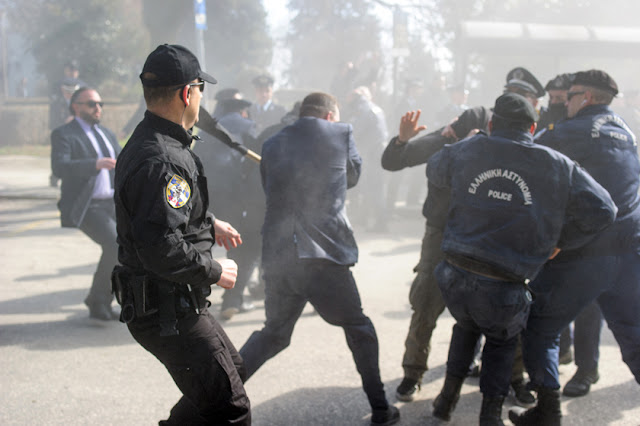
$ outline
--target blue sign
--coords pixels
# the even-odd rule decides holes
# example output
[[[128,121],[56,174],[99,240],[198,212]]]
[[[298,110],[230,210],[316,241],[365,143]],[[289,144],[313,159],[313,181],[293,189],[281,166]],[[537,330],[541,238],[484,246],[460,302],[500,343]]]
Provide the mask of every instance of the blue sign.
[[[207,30],[206,7],[206,0],[194,0],[194,5],[195,25],[196,29],[201,30]]]

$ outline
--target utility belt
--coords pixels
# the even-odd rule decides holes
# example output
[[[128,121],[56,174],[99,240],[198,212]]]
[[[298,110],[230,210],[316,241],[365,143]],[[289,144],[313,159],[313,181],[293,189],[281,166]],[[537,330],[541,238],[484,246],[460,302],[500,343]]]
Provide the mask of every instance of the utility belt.
[[[129,324],[137,319],[150,319],[157,318],[161,336],[170,336],[179,334],[177,327],[177,320],[191,313],[199,313],[208,307],[209,302],[205,299],[210,293],[210,288],[194,287],[157,278],[144,274],[137,274],[129,268],[117,265],[112,272],[112,288],[117,301],[122,306],[120,321]]]
[[[477,275],[500,281],[511,282],[522,285],[528,293],[531,302],[534,296],[534,295],[529,286],[529,279],[522,278],[508,272],[500,268],[474,259],[466,256],[454,254],[445,254],[445,260],[452,265]]]
[[[451,264],[457,267],[481,276],[497,280],[511,282],[525,282],[524,278],[516,276],[500,268],[474,259],[469,257],[457,254],[451,254],[447,253],[445,256],[445,260]]]

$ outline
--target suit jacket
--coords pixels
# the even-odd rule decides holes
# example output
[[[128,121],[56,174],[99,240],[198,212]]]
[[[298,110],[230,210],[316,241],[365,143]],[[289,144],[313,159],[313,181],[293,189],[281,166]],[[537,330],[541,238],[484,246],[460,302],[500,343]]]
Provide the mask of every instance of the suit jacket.
[[[91,200],[97,174],[96,163],[98,156],[91,142],[78,122],[74,119],[69,123],[55,129],[51,135],[52,150],[51,155],[51,163],[53,174],[61,178],[61,197],[58,203],[58,207],[61,213],[61,226],[66,227],[78,227],[82,221]],[[121,150],[114,133],[103,126],[97,125],[107,138],[117,156]]]
[[[358,250],[345,208],[346,190],[357,183],[361,169],[361,158],[356,148],[350,124],[332,122],[312,117],[303,117],[264,142],[260,167],[262,183],[266,197],[266,211],[263,229],[263,263],[265,267],[276,266],[299,258],[312,259],[324,259],[342,265],[352,265],[358,260]]]

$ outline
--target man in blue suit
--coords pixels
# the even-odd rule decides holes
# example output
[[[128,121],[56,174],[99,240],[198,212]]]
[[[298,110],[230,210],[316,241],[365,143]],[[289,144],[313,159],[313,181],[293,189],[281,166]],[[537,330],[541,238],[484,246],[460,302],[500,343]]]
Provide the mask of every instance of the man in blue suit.
[[[264,363],[289,345],[293,329],[307,302],[311,303],[322,318],[329,323],[343,328],[372,410],[371,423],[375,425],[391,425],[399,420],[399,411],[387,402],[380,375],[378,359],[378,342],[374,326],[368,317],[364,315],[357,287],[349,267],[358,261],[358,250],[345,209],[346,191],[358,183],[361,167],[361,158],[355,146],[351,125],[338,122],[340,118],[336,98],[324,93],[312,93],[303,100],[298,120],[266,141],[262,148],[261,178],[266,197],[266,211],[263,229],[262,263],[266,296],[265,301],[266,319],[264,328],[252,334],[240,351],[249,377]]]
[[[101,119],[103,103],[97,91],[88,87],[81,87],[70,98],[70,110],[74,117],[70,122],[55,129],[51,135],[52,150],[51,159],[53,173],[61,178],[61,197],[58,203],[63,227],[78,228],[102,247],[102,254],[95,273],[90,291],[84,303],[89,307],[90,318],[101,322],[119,319],[118,314],[112,310],[111,272],[117,261],[117,251],[113,180],[117,157],[121,149],[113,132],[99,124]]]

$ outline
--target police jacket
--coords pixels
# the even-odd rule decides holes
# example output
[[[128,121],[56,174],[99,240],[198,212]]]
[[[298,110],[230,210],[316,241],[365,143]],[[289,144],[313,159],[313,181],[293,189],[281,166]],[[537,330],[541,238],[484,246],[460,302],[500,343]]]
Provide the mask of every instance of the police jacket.
[[[615,219],[616,207],[609,195],[592,177],[567,157],[548,148],[533,143],[531,134],[510,130],[495,130],[491,136],[479,134],[469,139],[445,147],[431,158],[427,167],[429,194],[425,203],[424,213],[431,225],[444,227],[442,249],[445,254],[462,256],[499,268],[509,276],[525,279],[533,279],[556,247],[566,249],[582,245]]]
[[[638,156],[636,138],[625,122],[606,105],[589,105],[579,111],[573,118],[557,123],[549,128],[537,139],[538,143],[548,146],[566,155],[577,162],[589,172],[591,176],[607,190],[618,207],[618,214],[615,224],[591,243],[580,250],[581,254],[594,253],[602,253],[613,254],[636,249],[640,243],[640,199],[638,193],[640,189],[640,163]],[[570,253],[560,253],[566,256]]]
[[[115,180],[115,198],[120,264],[138,273],[172,282],[202,286],[208,286],[218,281],[222,273],[221,265],[211,258],[211,250],[214,244],[213,214],[206,212],[209,204],[206,181],[199,158],[189,149],[193,137],[179,125],[159,117],[147,111],[143,120],[137,127],[119,157]]]
[[[302,117],[266,141],[263,146],[260,168],[263,188],[266,196],[266,213],[262,231],[263,237],[262,261],[264,267],[277,266],[285,259],[321,259],[342,265],[352,265],[358,260],[358,250],[346,212],[345,205],[347,188],[355,186],[360,176],[361,158],[354,143],[351,124],[337,123],[314,117]]]

